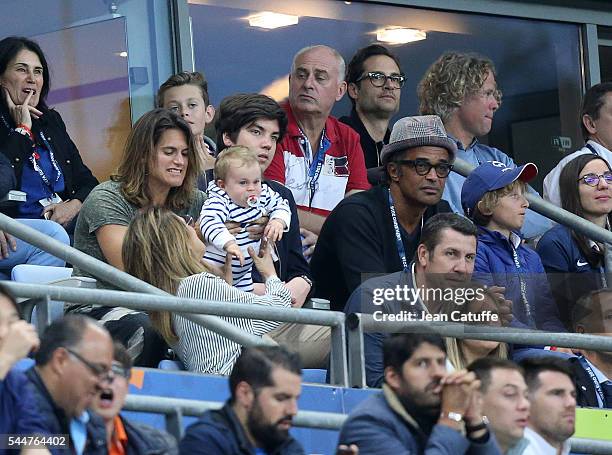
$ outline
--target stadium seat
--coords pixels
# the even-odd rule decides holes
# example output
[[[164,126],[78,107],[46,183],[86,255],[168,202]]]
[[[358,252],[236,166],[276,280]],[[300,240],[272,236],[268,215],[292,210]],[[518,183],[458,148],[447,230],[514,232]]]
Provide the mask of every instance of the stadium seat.
[[[158,368],[163,370],[170,371],[181,371],[186,370],[186,369],[182,363],[178,360],[170,360],[166,359],[159,362]]]
[[[326,375],[327,377],[327,370],[323,369],[302,369],[302,381],[306,383],[326,384],[327,382]]]
[[[13,267],[11,274],[11,280],[18,282],[45,284],[75,287],[96,288],[96,279],[85,277],[72,277],[72,268],[23,264]],[[40,302],[36,304],[29,319],[38,328],[40,332],[49,324],[54,320],[61,317],[64,312],[63,310],[64,302],[56,301],[50,301],[48,307],[44,304],[38,309]]]

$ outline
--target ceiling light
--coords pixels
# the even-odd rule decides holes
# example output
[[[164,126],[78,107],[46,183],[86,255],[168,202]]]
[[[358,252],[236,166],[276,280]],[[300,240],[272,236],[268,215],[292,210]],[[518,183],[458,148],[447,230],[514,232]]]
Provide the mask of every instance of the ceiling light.
[[[426,32],[424,31],[413,29],[398,27],[389,27],[376,32],[378,41],[393,44],[402,44],[426,39]]]
[[[258,27],[268,29],[273,29],[298,24],[298,16],[284,14],[266,11],[248,17],[249,25],[253,27]]]
[[[118,56],[125,58],[129,55],[128,54],[127,51],[122,51],[118,53]]]

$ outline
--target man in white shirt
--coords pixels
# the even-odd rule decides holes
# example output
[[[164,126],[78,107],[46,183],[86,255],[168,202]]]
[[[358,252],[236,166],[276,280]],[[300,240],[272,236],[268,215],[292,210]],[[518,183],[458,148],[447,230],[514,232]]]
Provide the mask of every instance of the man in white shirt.
[[[530,443],[521,455],[566,455],[570,453],[570,443],[569,439],[575,432],[576,391],[572,374],[567,364],[561,359],[549,357],[526,358],[521,364],[524,369],[524,375],[528,390],[528,394],[531,406],[527,429],[526,427],[524,436]]]
[[[559,177],[565,165],[578,156],[583,154],[592,153],[603,157],[607,162],[612,164],[612,81],[595,85],[586,91],[581,111],[581,129],[586,143],[584,147],[565,157],[549,173],[544,179],[543,188],[543,198],[558,206],[561,206],[559,183]]]

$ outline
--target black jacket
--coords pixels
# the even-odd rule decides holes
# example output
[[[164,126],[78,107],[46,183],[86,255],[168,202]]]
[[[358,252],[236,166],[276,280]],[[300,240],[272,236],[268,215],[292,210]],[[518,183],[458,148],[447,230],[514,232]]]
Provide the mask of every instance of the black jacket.
[[[53,150],[55,157],[64,177],[65,189],[58,194],[63,200],[76,199],[83,201],[98,182],[89,169],[83,162],[76,146],[69,136],[64,123],[57,111],[50,109],[45,109],[42,117],[37,120],[33,120],[32,131],[35,137],[40,141],[40,131],[44,134]],[[8,158],[13,166],[16,178],[16,189],[20,189],[23,165],[30,165],[28,158],[32,152],[32,142],[28,137],[13,131],[15,126],[12,118],[5,108],[0,106],[0,152]],[[16,207],[12,207],[5,212],[13,217],[18,213]]]
[[[398,252],[388,199],[388,185],[379,185],[367,191],[360,192],[342,200],[331,213],[323,225],[311,263],[312,276],[316,284],[315,296],[331,300],[331,310],[343,311],[346,302],[351,293],[367,278],[364,274],[373,273],[391,273],[401,271],[403,267]],[[451,212],[450,207],[446,201],[442,200],[437,204],[427,209],[424,215],[424,222],[436,213]],[[409,262],[412,258],[418,245],[411,245],[404,239],[406,257]]]
[[[248,440],[241,425],[230,404],[228,402],[220,409],[205,412],[199,420],[187,428],[184,438],[180,442],[180,453],[184,455],[255,455],[255,449]],[[300,444],[294,438],[290,437],[280,445],[272,449],[268,449],[266,453],[270,455],[303,455],[304,451]]]
[[[34,397],[37,403],[41,416],[46,423],[49,435],[70,434],[69,428],[70,420],[66,415],[62,409],[57,406],[39,375],[34,366],[26,371],[26,375],[32,384],[34,392]],[[87,425],[87,440],[84,452],[85,455],[107,455],[106,434],[106,429],[102,418],[89,410],[90,419]],[[67,451],[60,449],[50,449],[51,453],[55,455],[65,455]],[[72,441],[69,442],[72,448]]]
[[[310,276],[309,266],[303,255],[300,232],[299,220],[297,214],[297,209],[292,192],[288,188],[276,181],[266,180],[265,182],[271,189],[280,194],[283,198],[287,200],[291,210],[291,219],[289,231],[283,234],[282,239],[276,243],[277,251],[280,263],[277,270],[277,275],[282,281],[286,282],[296,277],[304,275]],[[253,281],[261,283],[265,282],[255,267],[252,272],[253,277]]]
[[[177,443],[173,436],[167,433],[141,423],[131,422],[120,416],[123,425],[127,435],[127,442],[126,455],[178,455],[178,450]]]
[[[0,154],[0,199],[4,197],[10,190],[16,189],[16,181],[14,172],[10,162],[4,155]]]

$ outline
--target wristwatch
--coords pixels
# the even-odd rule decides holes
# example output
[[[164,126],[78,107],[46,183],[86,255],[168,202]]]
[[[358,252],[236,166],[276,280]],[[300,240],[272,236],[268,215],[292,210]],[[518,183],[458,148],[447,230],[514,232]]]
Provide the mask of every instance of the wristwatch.
[[[482,415],[482,419],[480,423],[473,425],[469,425],[466,421],[465,428],[467,433],[473,433],[480,430],[487,428],[489,421],[487,417]]]
[[[300,275],[299,277],[303,279],[303,280],[307,282],[311,288],[312,290],[313,284],[313,283],[311,279],[306,275]]]
[[[447,418],[455,422],[460,423],[463,419],[463,415],[459,413],[453,412],[446,412],[448,413],[443,412],[441,413],[441,417],[443,418]]]

